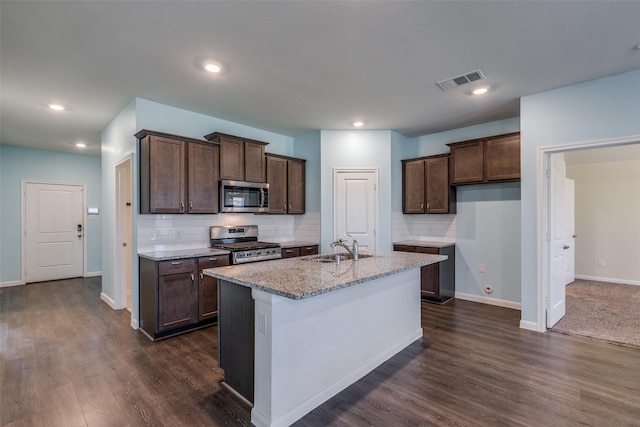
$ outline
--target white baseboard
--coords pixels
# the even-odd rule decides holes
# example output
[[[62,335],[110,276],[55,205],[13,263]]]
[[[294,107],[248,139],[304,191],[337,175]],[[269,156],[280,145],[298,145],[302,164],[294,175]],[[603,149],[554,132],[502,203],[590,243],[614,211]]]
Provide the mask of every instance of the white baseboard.
[[[458,299],[476,302],[518,310],[521,310],[521,303],[505,300],[496,299],[491,297],[482,296],[457,292],[455,292],[455,298]]]
[[[544,332],[538,330],[538,326],[536,322],[521,320],[520,321],[519,327],[522,329],[528,330],[536,332]]]
[[[132,328],[136,330],[140,328],[139,327],[138,320],[136,319],[131,319],[131,324],[130,324]]]
[[[26,283],[26,282],[19,280],[21,281],[14,281],[0,282],[0,288],[18,286],[27,284]]]
[[[95,277],[102,276],[102,272],[100,271],[96,271],[98,272],[88,272],[83,276],[86,277]]]
[[[101,301],[102,300],[109,305],[112,309],[116,310],[116,306],[114,300],[107,295],[103,292],[101,292],[100,297]]]
[[[575,279],[594,281],[598,281],[603,282],[619,284],[634,285],[640,286],[640,281],[627,280],[623,279],[618,279],[601,277],[589,276],[579,275],[575,275]]]

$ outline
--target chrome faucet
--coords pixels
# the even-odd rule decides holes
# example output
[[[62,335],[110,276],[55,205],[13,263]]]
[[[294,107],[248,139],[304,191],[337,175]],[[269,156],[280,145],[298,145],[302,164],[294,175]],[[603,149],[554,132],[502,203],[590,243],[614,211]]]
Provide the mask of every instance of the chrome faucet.
[[[340,246],[347,250],[351,255],[354,261],[358,261],[358,245],[357,240],[353,239],[352,246],[351,248],[348,247],[343,239],[339,239],[329,245],[333,248],[336,246]]]

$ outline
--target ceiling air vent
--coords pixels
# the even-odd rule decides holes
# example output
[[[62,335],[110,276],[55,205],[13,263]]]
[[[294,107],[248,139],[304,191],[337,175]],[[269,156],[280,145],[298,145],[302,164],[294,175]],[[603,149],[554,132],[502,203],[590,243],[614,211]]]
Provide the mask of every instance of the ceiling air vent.
[[[450,78],[437,82],[437,85],[443,90],[448,90],[479,80],[485,79],[485,77],[480,70],[476,70],[471,72],[458,76]]]

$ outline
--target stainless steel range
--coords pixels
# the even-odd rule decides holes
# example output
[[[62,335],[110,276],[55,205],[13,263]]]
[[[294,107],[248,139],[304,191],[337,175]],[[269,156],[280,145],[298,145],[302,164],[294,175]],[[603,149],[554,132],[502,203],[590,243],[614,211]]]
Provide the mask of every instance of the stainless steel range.
[[[258,225],[244,225],[242,226],[214,226],[210,227],[210,240],[212,248],[227,250],[231,251],[230,264],[238,264],[275,259],[281,258],[281,248],[278,243],[262,242],[258,241]]]

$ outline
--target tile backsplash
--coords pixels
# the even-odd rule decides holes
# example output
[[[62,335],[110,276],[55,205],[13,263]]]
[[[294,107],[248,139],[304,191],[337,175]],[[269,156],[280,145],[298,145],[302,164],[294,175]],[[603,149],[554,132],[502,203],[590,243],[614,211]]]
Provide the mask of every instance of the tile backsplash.
[[[304,215],[289,216],[288,215],[223,214],[201,215],[139,215],[137,223],[137,252],[146,252],[209,247],[209,227],[216,225],[245,225],[256,224],[259,228],[259,239],[264,241],[281,242],[296,240],[314,243],[319,241],[319,212],[310,212]]]
[[[393,242],[407,240],[418,240],[444,242],[455,242],[456,234],[456,215],[451,214],[435,215],[406,215],[401,212],[392,212],[392,237]]]

